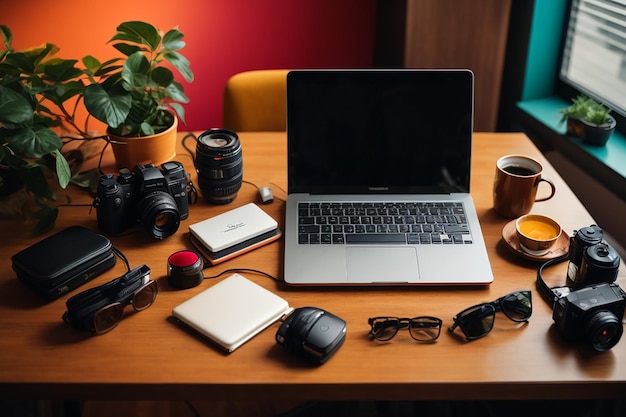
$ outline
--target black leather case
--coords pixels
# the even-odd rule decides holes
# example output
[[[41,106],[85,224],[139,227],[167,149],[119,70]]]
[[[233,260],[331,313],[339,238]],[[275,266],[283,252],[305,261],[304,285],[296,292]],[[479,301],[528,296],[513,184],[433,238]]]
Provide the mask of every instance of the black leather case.
[[[12,256],[12,266],[20,281],[47,300],[54,300],[97,276],[115,265],[116,261],[110,240],[104,236],[80,226],[72,226],[42,240]]]

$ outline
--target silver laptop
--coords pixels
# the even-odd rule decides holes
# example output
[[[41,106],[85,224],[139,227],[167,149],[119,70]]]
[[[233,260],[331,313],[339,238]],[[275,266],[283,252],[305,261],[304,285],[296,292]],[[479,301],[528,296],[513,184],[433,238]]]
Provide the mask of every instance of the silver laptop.
[[[291,285],[437,285],[488,284],[494,280],[475,208],[469,193],[473,106],[473,73],[468,70],[403,70],[297,70],[287,74],[288,195],[286,209],[284,265],[284,281]]]

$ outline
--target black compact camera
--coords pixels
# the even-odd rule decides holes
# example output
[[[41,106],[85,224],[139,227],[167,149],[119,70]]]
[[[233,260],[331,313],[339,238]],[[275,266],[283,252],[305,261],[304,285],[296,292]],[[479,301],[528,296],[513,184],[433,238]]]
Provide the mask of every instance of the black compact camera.
[[[127,227],[140,223],[155,238],[162,239],[175,233],[178,229],[181,219],[186,219],[188,215],[187,176],[181,163],[174,161],[163,163],[160,170],[152,164],[142,165],[137,163],[132,172],[127,169],[122,169],[119,176],[108,174],[100,177],[97,190],[97,196],[93,204],[97,210],[97,219],[99,226],[105,233],[113,235],[122,233]]]
[[[346,336],[346,321],[322,309],[314,307],[301,307],[294,310],[283,322],[277,331],[275,338],[277,343],[286,348],[292,353],[307,361],[318,365],[326,362],[342,345]]]
[[[225,129],[210,129],[199,135],[197,142],[195,164],[198,175],[198,185],[203,195],[208,202],[214,204],[226,204],[233,201],[242,185],[243,173],[242,148],[238,137],[235,132]]]
[[[557,327],[565,339],[570,341],[585,340],[597,351],[601,352],[609,350],[619,342],[623,332],[622,322],[626,305],[626,295],[618,285],[611,283],[603,283],[590,285],[574,291],[556,300],[553,312],[553,318]]]
[[[569,261],[567,272],[567,283],[575,288],[580,288],[587,285],[601,283],[611,283],[615,281],[617,277],[620,262],[620,258],[616,251],[607,243],[603,241],[603,232],[601,228],[595,225],[575,230],[570,240]]]

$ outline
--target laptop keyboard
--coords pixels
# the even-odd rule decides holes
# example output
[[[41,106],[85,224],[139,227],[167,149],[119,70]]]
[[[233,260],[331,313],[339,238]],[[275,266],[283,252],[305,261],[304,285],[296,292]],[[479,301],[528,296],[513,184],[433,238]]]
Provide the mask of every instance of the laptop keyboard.
[[[298,235],[300,244],[418,244],[422,245],[437,244],[472,244],[471,235],[462,203],[458,202],[390,202],[298,202]]]

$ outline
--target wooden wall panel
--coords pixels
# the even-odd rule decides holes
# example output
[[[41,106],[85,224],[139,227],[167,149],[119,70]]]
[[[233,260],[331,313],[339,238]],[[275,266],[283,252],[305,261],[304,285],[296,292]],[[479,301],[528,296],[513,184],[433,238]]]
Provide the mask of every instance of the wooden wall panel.
[[[378,4],[378,14],[387,18],[378,20],[375,58],[378,66],[402,66],[410,68],[469,68],[475,73],[475,131],[495,131],[496,127],[502,75],[511,6],[512,0],[404,0],[401,6],[403,10],[398,11],[398,3],[381,0]],[[404,28],[402,39],[398,33],[398,28]],[[398,46],[403,46],[403,50],[398,53]]]

